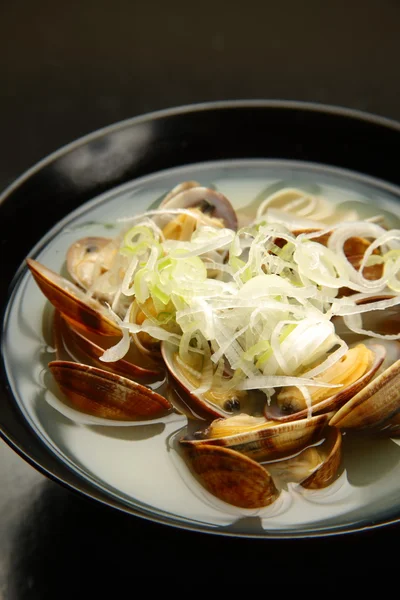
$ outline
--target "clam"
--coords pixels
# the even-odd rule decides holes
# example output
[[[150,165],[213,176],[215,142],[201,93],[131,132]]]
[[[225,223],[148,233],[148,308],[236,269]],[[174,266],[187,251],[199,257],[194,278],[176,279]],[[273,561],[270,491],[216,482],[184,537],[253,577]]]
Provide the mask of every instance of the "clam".
[[[328,486],[337,478],[341,462],[341,433],[339,429],[328,427],[329,414],[279,425],[246,415],[238,415],[227,419],[219,419],[213,422],[204,430],[196,433],[194,437],[187,436],[179,440],[191,468],[200,478],[201,483],[212,493],[220,498],[240,506],[246,505],[237,503],[237,485],[243,486],[243,492],[248,498],[252,488],[258,490],[261,480],[263,487],[267,486],[268,492],[263,505],[259,501],[246,504],[247,508],[269,504],[277,498],[279,488],[287,481],[300,482],[303,487],[310,489],[320,489]],[[232,469],[247,472],[246,481],[241,481],[241,475],[235,476],[232,482]],[[264,471],[255,468],[262,461]],[[251,485],[248,491],[249,477]]]
[[[271,421],[257,422],[253,426],[245,414],[246,425],[233,435],[230,421],[236,419],[235,426],[237,428],[240,415],[227,419],[217,421],[218,428],[213,423],[207,428],[197,433],[194,440],[190,436],[184,437],[180,440],[181,445],[198,446],[205,445],[227,447],[258,461],[273,460],[287,456],[299,451],[322,437],[322,432],[333,413],[327,413],[286,423],[278,423]]]
[[[342,429],[363,430],[382,434],[392,438],[400,435],[400,359],[399,359],[387,368],[355,395],[334,414],[330,421],[330,425]]]
[[[236,230],[238,225],[236,213],[230,202],[223,194],[212,189],[198,185],[191,185],[195,182],[187,182],[186,185],[181,183],[181,189],[177,193],[169,194],[161,203],[160,208],[165,209],[174,209],[178,208],[191,209],[196,209],[211,218],[214,225],[216,220],[220,222],[222,226]]]
[[[313,472],[307,477],[301,481],[302,487],[309,489],[321,489],[331,485],[338,475],[342,457],[342,433],[337,429],[329,427],[326,430],[326,437],[321,446],[315,448],[321,458],[321,462]]]
[[[75,242],[69,247],[66,258],[68,272],[72,279],[85,290],[87,290],[92,287],[96,276],[110,269],[117,253],[118,247],[114,240],[102,237],[85,237]]]
[[[318,442],[318,443],[303,450],[295,456],[266,465],[274,479],[281,482],[291,482],[300,483],[301,486],[308,489],[321,489],[331,485],[338,476],[341,463],[341,457],[342,435],[339,429],[331,427],[327,427],[324,432],[325,438]]]
[[[274,502],[278,498],[279,493],[271,476],[262,465],[232,449],[205,444],[200,446],[193,446],[189,445],[184,448],[184,454],[187,462],[193,474],[210,493],[227,503],[241,508],[252,509],[264,507]]]
[[[57,358],[65,355],[71,360],[87,363],[102,369],[107,370],[126,377],[143,382],[152,381],[162,378],[162,371],[159,365],[153,364],[148,360],[144,360],[143,357],[136,348],[134,344],[131,344],[128,355],[124,358],[111,363],[100,361],[104,351],[117,342],[117,340],[108,336],[85,335],[77,329],[70,323],[57,311],[55,311],[53,331],[54,335]]]
[[[177,362],[177,355],[176,346],[164,341],[161,345],[161,354],[170,376],[171,383],[175,386],[181,399],[186,405],[188,410],[187,415],[196,418],[208,419],[219,417],[229,417],[238,412],[244,412],[248,414],[261,414],[265,403],[265,395],[259,391],[255,391],[251,394],[244,393],[238,394],[234,389],[212,390],[206,393],[197,393],[195,383],[191,377],[190,370],[186,369]]]
[[[104,364],[99,360],[104,350],[90,339],[89,334],[94,335],[114,337],[121,334],[120,329],[108,316],[107,311],[98,300],[88,297],[79,287],[32,259],[27,259],[27,263],[40,289],[56,309],[55,324],[55,341],[60,354],[60,345],[63,344],[63,351],[68,351],[75,355],[81,353],[98,367],[69,360],[57,360],[49,363],[50,370],[61,391],[72,407],[83,413],[111,421],[140,421],[154,419],[166,415],[172,411],[172,404],[163,396],[128,377],[160,379],[159,372],[145,369],[127,361],[115,362],[113,366]],[[66,337],[70,345],[66,347]]]
[[[67,320],[71,322],[78,328],[94,333],[110,336],[120,336],[121,332],[120,328],[110,317],[108,312],[104,306],[97,300],[88,296],[76,285],[35,260],[28,258],[27,264],[36,282],[43,293],[53,306],[63,314]]]
[[[49,363],[50,370],[61,391],[73,407],[84,413],[111,420],[122,421],[148,420],[167,415],[172,410],[172,406],[165,397],[136,382],[117,374],[84,364],[70,361],[57,360]]]
[[[194,180],[188,180],[190,181],[185,181],[178,184],[168,193],[164,197],[160,205],[161,208],[167,206],[170,201],[174,197],[180,193],[195,187],[200,187],[201,185],[200,183]]]
[[[347,351],[343,358],[315,379],[334,384],[342,384],[343,388],[333,394],[331,388],[315,388],[311,390],[310,395],[312,405],[308,407],[302,393],[297,387],[291,386],[282,389],[271,404],[265,406],[265,417],[283,422],[306,417],[308,413],[317,414],[337,410],[368,383],[375,375],[385,359],[386,349],[384,345],[376,343],[372,343],[367,346],[361,343]]]

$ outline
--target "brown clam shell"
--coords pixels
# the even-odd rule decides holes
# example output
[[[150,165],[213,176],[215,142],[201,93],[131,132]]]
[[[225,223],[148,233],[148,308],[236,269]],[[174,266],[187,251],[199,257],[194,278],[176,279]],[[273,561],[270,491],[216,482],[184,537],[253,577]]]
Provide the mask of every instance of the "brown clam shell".
[[[327,436],[322,449],[325,455],[325,457],[320,465],[305,479],[301,483],[302,487],[309,489],[322,489],[332,484],[337,477],[341,463],[342,453],[342,435],[341,431],[335,428],[329,427],[325,430]]]
[[[73,407],[87,414],[114,420],[129,421],[150,419],[166,415],[171,411],[172,407],[166,398],[142,385],[119,375],[84,364],[67,361],[53,361],[49,363],[49,367],[61,391],[68,399]]]
[[[177,185],[168,193],[166,195],[163,199],[160,205],[160,208],[165,208],[168,204],[171,199],[180,193],[195,187],[201,187],[200,183],[194,180],[190,180],[182,182]]]
[[[173,386],[178,397],[182,404],[186,407],[185,412],[189,418],[207,419],[221,417],[228,417],[232,415],[218,406],[212,403],[200,395],[196,395],[191,389],[190,384],[183,375],[178,372],[174,365],[173,356],[176,348],[164,341],[161,345],[161,354],[170,376],[170,382]]]
[[[364,388],[355,395],[334,414],[329,423],[332,426],[342,429],[366,430],[393,437],[400,435],[400,424],[399,420],[400,410],[400,358],[374,379]]]
[[[161,342],[161,354],[169,374],[169,380],[181,402],[186,407],[184,411],[189,418],[195,418],[205,420],[214,419],[220,417],[228,418],[240,412],[244,412],[248,414],[261,414],[265,403],[265,395],[256,389],[252,394],[244,395],[240,399],[238,407],[234,403],[231,408],[225,408],[227,402],[236,398],[234,390],[229,394],[223,397],[223,406],[212,401],[204,394],[197,394],[192,384],[175,364],[174,355],[176,352],[176,346],[168,342]]]
[[[284,423],[266,422],[265,427],[250,428],[246,431],[232,435],[215,438],[208,437],[206,428],[203,433],[204,438],[200,439],[202,432],[197,432],[197,439],[183,438],[179,441],[183,445],[196,446],[207,445],[228,447],[256,461],[263,461],[272,460],[290,455],[302,449],[323,437],[322,431],[333,414],[329,413],[305,419]]]
[[[210,419],[210,412],[203,409],[201,404],[196,405],[193,401],[193,395],[188,393],[179,385],[169,379],[168,394],[168,398],[175,409],[184,414],[188,419],[206,421]],[[214,418],[219,415],[212,415]]]
[[[266,506],[274,502],[278,498],[279,493],[272,478],[265,468],[256,462],[231,449],[208,445],[188,446],[184,448],[186,460],[191,470],[200,482],[209,492],[223,501],[235,506],[248,509],[253,509]]]
[[[43,265],[35,260],[28,258],[27,264],[37,284],[50,303],[75,325],[88,331],[104,335],[115,336],[121,336],[121,331],[117,324],[110,319],[106,310],[99,301],[88,297],[79,287]]]
[[[112,345],[108,343],[108,339],[117,344],[118,340],[114,340],[110,337],[102,337],[98,344],[92,339],[75,328],[57,311],[55,311],[54,320],[54,335],[57,357],[58,358],[62,357],[63,350],[73,360],[84,363],[88,363],[101,369],[136,380],[142,381],[144,383],[159,379],[162,375],[162,370],[154,365],[153,367],[138,365],[135,360],[143,361],[138,352],[134,352],[135,348],[132,344],[128,355],[130,359],[124,358],[111,363],[101,361],[100,358],[106,349]]]
[[[237,215],[230,202],[223,194],[207,187],[190,185],[181,191],[168,196],[164,199],[160,206],[162,209],[183,208],[187,209],[196,208],[214,218],[221,219],[225,227],[229,228],[236,231],[238,226]]]
[[[356,381],[342,389],[338,392],[330,397],[315,404],[310,408],[311,414],[315,415],[337,410],[358,392],[363,389],[366,384],[372,379],[384,361],[386,354],[386,350],[384,346],[377,343],[373,345],[369,344],[369,348],[374,351],[375,357],[371,366],[365,374]],[[266,418],[275,420],[281,422],[287,422],[304,418],[308,415],[308,408],[288,414],[283,413],[281,409],[274,402],[270,405],[266,405],[264,412]]]
[[[264,465],[269,471],[272,476],[279,487],[286,483],[297,483],[303,487],[309,489],[321,489],[331,485],[338,476],[341,464],[341,450],[342,434],[337,428],[326,427],[323,433],[324,438],[315,444],[307,447],[299,453],[284,459],[268,463]]]

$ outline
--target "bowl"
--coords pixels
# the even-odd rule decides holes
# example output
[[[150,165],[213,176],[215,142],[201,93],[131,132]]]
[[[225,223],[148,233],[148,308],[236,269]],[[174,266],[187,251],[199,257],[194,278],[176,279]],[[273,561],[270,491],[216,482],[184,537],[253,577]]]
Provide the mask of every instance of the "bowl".
[[[400,176],[396,162],[400,145],[400,125],[387,119],[342,108],[294,102],[262,101],[232,101],[181,107],[138,117],[101,129],[57,151],[25,173],[1,195],[0,222],[3,256],[1,288],[2,320],[2,369],[0,415],[1,437],[38,471],[88,498],[142,518],[180,528],[228,536],[274,538],[335,535],[388,525],[400,521],[399,486],[400,448],[393,440],[382,440],[372,449],[364,440],[358,441],[345,467],[350,488],[343,491],[338,483],[322,494],[298,494],[289,509],[280,505],[269,511],[243,510],[217,503],[199,487],[191,483],[172,442],[186,422],[184,417],[132,427],[104,427],[95,422],[77,424],[53,408],[45,366],[55,357],[49,338],[49,308],[27,269],[25,257],[34,257],[56,272],[63,269],[67,248],[82,235],[106,235],[118,220],[154,207],[163,195],[181,181],[195,179],[217,187],[238,207],[249,190],[255,197],[262,187],[281,181],[294,185],[347,190],[350,203],[362,197],[384,206],[397,206],[400,201]],[[358,468],[358,457],[366,455],[368,468]]]

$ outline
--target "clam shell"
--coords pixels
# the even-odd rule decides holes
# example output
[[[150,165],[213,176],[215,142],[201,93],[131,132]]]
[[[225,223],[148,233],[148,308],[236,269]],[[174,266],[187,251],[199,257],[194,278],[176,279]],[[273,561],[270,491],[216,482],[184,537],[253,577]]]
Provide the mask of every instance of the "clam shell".
[[[389,437],[400,435],[400,424],[399,420],[400,408],[400,358],[374,379],[363,389],[354,396],[336,412],[330,421],[329,425],[342,429],[368,430],[385,434]]]
[[[326,429],[327,437],[323,445],[322,452],[326,453],[325,457],[320,465],[305,479],[301,483],[302,487],[309,489],[322,489],[332,484],[337,477],[341,463],[342,453],[342,433],[336,428],[329,427]]]
[[[200,404],[197,407],[190,394],[186,393],[182,387],[174,383],[169,380],[168,393],[168,398],[176,410],[184,414],[188,419],[193,420],[208,421],[210,418],[210,414],[208,410],[203,410]]]
[[[93,274],[97,266],[97,262],[100,260],[100,267],[103,271],[109,268],[113,257],[117,249],[116,245],[110,238],[98,237],[87,237],[79,240],[72,244],[69,248],[66,255],[68,273],[73,280],[84,289],[89,289],[93,283]]]
[[[170,382],[175,388],[180,398],[186,406],[188,416],[192,415],[195,418],[210,420],[219,417],[230,417],[236,412],[234,408],[230,411],[211,401],[203,394],[197,394],[193,385],[176,365],[174,358],[176,351],[176,346],[164,341],[161,345],[161,353],[166,367],[170,376]],[[265,395],[261,392],[257,391],[252,394],[244,397],[240,410],[249,414],[262,414],[265,402]]]
[[[219,417],[228,417],[232,414],[209,401],[202,395],[197,395],[193,389],[192,385],[183,374],[179,372],[174,363],[174,355],[177,347],[164,341],[161,345],[161,354],[170,376],[170,380],[174,387],[179,398],[186,407],[186,414],[190,417],[202,419],[207,419]]]
[[[266,461],[284,457],[295,453],[323,437],[323,430],[333,413],[319,415],[311,418],[278,424],[272,421],[266,421],[265,426],[250,427],[248,431],[244,431],[240,433],[213,438],[209,437],[207,429],[197,434],[197,439],[183,438],[179,441],[183,445],[196,446],[207,445],[227,447],[233,449],[242,454],[257,461]],[[203,435],[203,439],[198,438]]]
[[[71,405],[84,413],[113,420],[121,421],[148,420],[166,415],[171,411],[172,407],[166,398],[142,385],[119,375],[84,364],[67,361],[53,361],[48,364],[52,374],[60,389],[69,401]]]
[[[365,374],[356,381],[337,392],[330,397],[315,404],[310,408],[310,412],[314,415],[337,410],[366,385],[375,375],[381,366],[386,356],[386,347],[382,344],[377,344],[369,343],[367,347],[374,352],[374,359],[370,367]],[[284,414],[279,406],[273,402],[269,405],[265,405],[264,413],[267,419],[272,419],[281,422],[287,422],[299,419],[305,418],[308,414],[309,409],[307,408],[288,414]]]
[[[200,183],[194,180],[190,180],[188,181],[182,182],[175,186],[163,199],[160,205],[160,208],[165,208],[173,197],[177,195],[182,192],[195,187],[201,187]]]
[[[55,308],[61,312],[66,318],[79,328],[95,333],[112,336],[121,336],[121,331],[117,324],[109,317],[106,309],[102,306],[100,302],[87,296],[79,287],[43,265],[35,260],[28,258],[27,264],[37,284],[42,292]]]
[[[341,463],[341,446],[342,434],[337,428],[326,427],[324,434],[325,438],[320,441],[316,444],[309,446],[295,455],[285,459],[276,461],[263,465],[268,469],[278,486],[288,483],[297,483],[303,487],[309,489],[321,489],[330,485],[337,478]]]
[[[208,445],[200,446],[185,446],[184,451],[186,460],[192,472],[203,486],[212,494],[221,500],[235,506],[248,509],[253,509],[266,506],[274,502],[278,498],[279,493],[271,476],[266,469],[256,462],[231,449]]]
[[[238,226],[237,215],[229,200],[221,193],[209,188],[201,186],[194,186],[187,182],[186,189],[173,194],[166,197],[159,207],[164,209],[181,208],[198,208],[203,212],[214,218],[221,219],[225,227],[229,228],[236,231]]]
[[[143,366],[134,362],[136,360],[144,364],[143,358],[140,356],[139,352],[135,352],[135,348],[132,344],[128,355],[130,359],[125,358],[111,363],[101,361],[100,358],[106,349],[118,341],[111,338],[102,336],[98,343],[86,335],[80,332],[64,319],[60,312],[55,311],[53,327],[57,358],[67,355],[72,360],[84,363],[88,363],[101,369],[136,380],[146,383],[158,379],[163,376],[162,370],[154,365],[153,367]],[[110,340],[111,344],[104,342]]]

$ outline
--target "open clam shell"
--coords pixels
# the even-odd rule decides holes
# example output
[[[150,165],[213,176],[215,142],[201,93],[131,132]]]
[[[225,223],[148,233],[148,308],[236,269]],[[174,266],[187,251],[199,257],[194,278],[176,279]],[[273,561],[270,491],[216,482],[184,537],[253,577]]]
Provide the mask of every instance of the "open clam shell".
[[[330,421],[329,425],[342,429],[365,430],[397,438],[400,434],[400,358],[381,373],[354,396],[335,413]]]
[[[118,249],[114,240],[102,237],[86,237],[76,241],[70,246],[67,253],[67,269],[70,276],[76,283],[86,290],[92,286],[94,281],[94,275],[97,271],[104,272],[110,268],[113,259]]]
[[[170,402],[163,396],[138,383],[119,375],[84,364],[67,361],[53,361],[48,364],[52,374],[61,391],[66,397],[71,405],[83,413],[116,421],[143,421],[167,415],[172,409]]]
[[[227,447],[257,461],[266,461],[284,457],[295,453],[323,437],[323,430],[333,413],[328,413],[305,419],[284,423],[277,424],[272,421],[267,421],[263,424],[257,425],[241,432],[230,435],[230,430],[228,424],[228,435],[221,435],[221,430],[224,426],[223,420],[218,429],[220,437],[212,437],[212,426],[197,434],[196,439],[185,437],[180,440],[181,445],[196,446],[206,445]]]
[[[288,414],[282,406],[278,406],[275,401],[268,405],[266,404],[264,412],[266,418],[275,420],[281,422],[287,422],[304,418],[308,415],[309,410],[314,415],[338,410],[344,404],[368,384],[378,371],[386,357],[386,348],[383,344],[375,343],[368,343],[369,349],[373,351],[373,359],[367,371],[355,381],[330,397],[315,404],[308,409],[308,407],[301,410],[294,411]]]
[[[224,225],[226,227],[236,231],[238,226],[237,215],[229,200],[221,193],[207,187],[192,185],[192,181],[185,184],[181,184],[181,190],[176,193],[169,194],[162,202],[160,206],[161,209],[183,208],[187,209],[196,208],[213,218],[220,219]]]
[[[337,428],[326,427],[324,431],[324,439],[313,445],[309,446],[295,455],[288,458],[270,463],[264,465],[273,477],[276,483],[282,485],[286,483],[297,483],[303,487],[309,489],[321,489],[331,485],[338,476],[341,464],[341,458],[342,434]]]
[[[95,333],[111,336],[121,336],[121,331],[117,324],[110,318],[106,309],[100,302],[88,296],[76,285],[35,260],[28,258],[27,264],[37,284],[42,292],[55,308],[58,310],[77,327]]]
[[[196,187],[201,187],[200,183],[194,180],[190,180],[179,183],[175,186],[170,192],[166,194],[162,201],[160,205],[161,208],[167,206],[170,200],[177,195],[182,192],[190,189]]]
[[[222,405],[210,400],[207,395],[197,393],[193,385],[178,366],[175,358],[176,354],[176,346],[167,342],[162,342],[161,347],[161,353],[166,367],[170,376],[170,380],[176,389],[181,400],[186,407],[188,416],[194,418],[211,420],[220,417],[231,417],[234,413],[239,411],[251,414],[262,414],[265,402],[265,395],[261,392],[256,392],[245,395],[239,404],[234,400],[237,398],[233,389],[229,394],[220,398]]]
[[[302,487],[309,489],[321,489],[331,485],[338,475],[341,463],[342,453],[342,434],[337,428],[328,427],[326,430],[326,438],[320,449],[322,460],[321,464],[305,479],[301,481]]]
[[[278,498],[279,493],[270,474],[262,465],[232,449],[210,445],[193,446],[189,445],[184,448],[185,458],[192,472],[199,481],[211,494],[232,505],[248,509],[253,509],[266,506],[274,502]]]
[[[53,327],[57,358],[61,358],[65,354],[72,360],[79,362],[91,364],[93,366],[134,380],[138,380],[144,383],[154,381],[163,377],[162,369],[158,366],[154,365],[150,366],[150,360],[145,361],[133,344],[132,344],[127,357],[111,363],[101,361],[100,359],[106,349],[116,343],[114,339],[108,336],[97,336],[95,341],[94,336],[90,337],[82,333],[75,328],[67,321],[63,317],[58,311],[55,311]]]
[[[181,386],[177,385],[169,379],[168,392],[168,398],[176,410],[186,416],[189,420],[194,421],[200,420],[201,421],[209,421],[210,417],[210,414],[208,410],[203,410],[201,404],[198,405],[194,404],[192,396],[186,392]],[[214,418],[218,415],[213,415]]]

